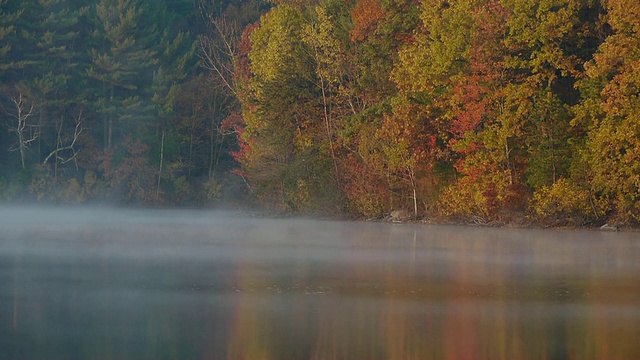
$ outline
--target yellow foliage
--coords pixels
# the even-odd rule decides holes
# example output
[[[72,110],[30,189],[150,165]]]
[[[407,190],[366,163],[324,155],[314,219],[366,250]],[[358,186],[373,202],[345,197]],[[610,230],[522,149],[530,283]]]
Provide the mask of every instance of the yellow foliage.
[[[535,192],[533,198],[532,208],[535,213],[540,219],[545,220],[562,216],[578,215],[587,218],[591,218],[598,217],[596,213],[601,214],[605,212],[606,203],[598,200],[594,198],[590,199],[590,195],[588,190],[577,186],[565,178],[561,178],[555,184],[548,186],[544,186]]]
[[[447,217],[464,218],[464,217],[477,216],[484,218],[488,216],[488,210],[484,199],[477,183],[461,184],[462,181],[445,189],[438,203],[438,207],[441,213]]]
[[[39,173],[36,173],[33,178],[29,186],[29,190],[31,194],[35,197],[38,202],[44,200],[47,194],[48,190],[47,176]]]
[[[94,171],[88,170],[85,174],[84,178],[83,191],[85,198],[92,198],[96,196],[98,188],[100,184],[97,174]]]
[[[493,220],[499,218],[498,211],[506,207],[510,197],[509,190],[509,175],[507,170],[503,172],[497,172],[491,176],[487,175],[475,179],[471,177],[464,177],[454,184],[445,189],[438,202],[438,208],[443,215],[454,218],[479,218],[485,220]]]
[[[297,182],[297,197],[298,203],[303,204],[307,204],[310,202],[311,198],[309,190],[307,183],[304,179],[298,179]]]
[[[180,176],[174,180],[174,197],[180,201],[184,201],[188,196],[190,192],[190,186],[186,176]]]
[[[383,199],[372,194],[363,196],[353,199],[351,205],[355,210],[358,213],[368,217],[378,217],[385,213],[385,203]]]
[[[82,187],[77,179],[72,178],[67,181],[66,188],[62,189],[59,195],[62,201],[66,203],[75,203],[75,204],[84,202],[85,198],[84,193]]]
[[[203,186],[204,197],[208,200],[210,201],[217,200],[222,196],[221,189],[221,185],[213,178],[211,178],[204,183]]]

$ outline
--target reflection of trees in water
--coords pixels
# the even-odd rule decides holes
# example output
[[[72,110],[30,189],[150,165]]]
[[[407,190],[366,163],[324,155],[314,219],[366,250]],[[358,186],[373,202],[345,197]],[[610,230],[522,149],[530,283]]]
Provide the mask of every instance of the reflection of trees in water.
[[[80,358],[97,353],[110,358],[161,357],[252,359],[562,359],[635,359],[639,325],[637,268],[640,251],[637,240],[619,241],[624,234],[611,234],[377,224],[256,220],[218,222],[211,226],[196,222],[174,224],[169,216],[158,223],[146,219],[146,225],[113,225],[64,227],[62,218],[29,232],[29,246],[14,251],[0,242],[0,259],[14,259],[0,267],[8,281],[0,284],[0,304],[14,312],[1,313],[0,329],[30,333],[28,341],[41,337],[44,351],[60,344],[46,338],[53,329],[69,333],[63,347],[72,343]],[[49,250],[52,258],[33,260]],[[11,340],[0,339],[0,347]],[[125,349],[133,343],[138,349]]]

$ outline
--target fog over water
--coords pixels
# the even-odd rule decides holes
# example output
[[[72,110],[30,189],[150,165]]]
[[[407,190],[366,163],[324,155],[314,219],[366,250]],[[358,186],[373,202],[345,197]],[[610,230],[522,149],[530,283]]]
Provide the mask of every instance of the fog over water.
[[[147,210],[100,208],[51,208],[0,206],[0,359],[538,359],[640,359],[640,234],[631,232],[563,231],[283,219],[250,218],[239,213],[202,210]]]

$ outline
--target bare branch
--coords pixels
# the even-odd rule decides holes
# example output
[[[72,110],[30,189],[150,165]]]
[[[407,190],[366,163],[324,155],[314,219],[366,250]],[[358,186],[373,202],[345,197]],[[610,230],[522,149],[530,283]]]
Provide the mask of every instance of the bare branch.
[[[211,35],[201,37],[199,44],[199,56],[202,61],[202,66],[206,69],[212,71],[223,83],[226,88],[235,96],[237,96],[235,84],[233,79],[236,69],[237,48],[240,38],[237,24],[229,22],[223,17],[215,17],[210,14],[206,15],[207,21],[212,25]]]
[[[61,161],[62,165],[72,160],[77,156],[78,152],[75,148],[75,145],[80,135],[84,129],[81,126],[83,122],[82,114],[82,110],[81,110],[75,120],[76,123],[72,139],[70,143],[66,145],[63,144],[61,135],[62,127],[62,120],[58,129],[58,135],[57,148],[50,152],[50,153],[44,160],[42,164],[46,164],[50,159],[51,157],[55,156],[56,159]],[[69,158],[64,158],[58,155],[61,151],[62,152],[67,150],[71,150],[72,154]]]
[[[9,114],[15,120],[15,124],[9,129],[9,131],[16,134],[17,140],[17,144],[10,147],[9,151],[20,151],[21,162],[22,168],[26,168],[26,150],[28,149],[28,145],[39,137],[40,133],[39,126],[28,124],[29,118],[34,115],[34,102],[28,105],[21,91],[17,96],[10,97],[10,100],[14,107],[14,111]],[[29,131],[28,137],[26,133],[27,128]]]

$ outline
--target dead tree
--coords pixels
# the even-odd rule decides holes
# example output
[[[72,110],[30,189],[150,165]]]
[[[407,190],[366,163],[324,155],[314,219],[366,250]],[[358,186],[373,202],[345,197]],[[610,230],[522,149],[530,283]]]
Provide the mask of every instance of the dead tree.
[[[63,117],[57,127],[57,138],[55,147],[43,161],[43,165],[47,164],[52,157],[55,159],[54,168],[54,177],[57,177],[57,168],[59,163],[64,164],[75,159],[78,153],[75,147],[79,137],[83,130],[82,126],[83,122],[82,112],[81,110],[75,118],[75,125],[73,135],[69,136],[63,136],[63,127],[64,119]]]
[[[236,88],[234,77],[236,73],[237,57],[237,46],[240,40],[240,35],[237,24],[228,21],[223,17],[215,17],[211,14],[203,14],[211,27],[210,35],[201,37],[199,43],[199,56],[203,67],[213,73],[216,78],[223,83],[233,96],[237,97]]]
[[[9,131],[16,134],[17,139],[17,143],[9,148],[10,151],[19,151],[21,160],[22,169],[26,169],[26,151],[28,150],[29,144],[36,140],[40,134],[40,129],[38,125],[32,124],[29,123],[29,118],[34,115],[34,104],[32,103],[29,105],[21,92],[16,96],[12,96],[10,100],[14,108],[12,112],[8,115],[15,120],[9,127]]]

